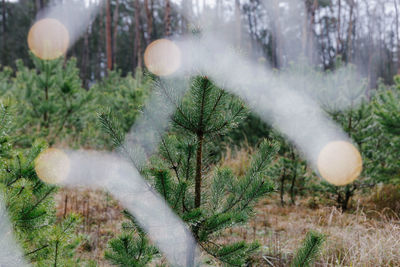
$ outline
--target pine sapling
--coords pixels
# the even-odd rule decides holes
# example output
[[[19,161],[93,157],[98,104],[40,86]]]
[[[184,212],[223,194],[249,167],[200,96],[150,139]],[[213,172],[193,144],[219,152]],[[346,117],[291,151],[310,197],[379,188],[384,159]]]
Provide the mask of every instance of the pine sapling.
[[[246,222],[253,213],[253,207],[257,200],[274,191],[274,185],[269,177],[270,167],[279,148],[276,142],[264,141],[260,143],[258,152],[253,156],[250,167],[244,175],[239,177],[235,175],[231,169],[218,167],[218,157],[213,149],[219,137],[226,134],[232,129],[238,126],[247,115],[247,110],[243,104],[238,98],[215,86],[209,78],[202,76],[197,76],[190,81],[190,88],[181,101],[176,101],[175,91],[166,83],[162,81],[157,81],[155,90],[167,101],[166,105],[173,105],[176,110],[171,119],[171,126],[168,134],[160,136],[161,140],[158,153],[151,157],[148,165],[142,169],[142,173],[176,213],[188,224],[197,242],[202,249],[216,259],[231,266],[240,266],[247,262],[248,258],[259,246],[258,242],[248,243],[242,241],[226,244],[219,242],[218,238],[220,233],[226,229]],[[103,123],[107,131],[113,134],[113,139],[120,139],[121,130],[112,128],[116,125],[111,118],[103,117]],[[194,252],[188,254],[186,266],[195,266]],[[114,246],[112,251],[123,258],[125,252]],[[122,260],[118,263],[113,261],[116,265],[125,266]],[[133,238],[129,241],[136,242]]]

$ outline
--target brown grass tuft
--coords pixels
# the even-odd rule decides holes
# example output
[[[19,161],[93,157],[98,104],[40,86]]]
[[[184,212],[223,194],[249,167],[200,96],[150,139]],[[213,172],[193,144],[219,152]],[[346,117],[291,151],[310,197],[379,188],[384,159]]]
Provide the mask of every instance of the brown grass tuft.
[[[378,185],[373,189],[372,194],[368,197],[366,201],[370,205],[372,209],[379,210],[388,216],[393,217],[398,217],[400,214],[400,185]]]
[[[121,232],[120,225],[124,218],[122,214],[122,207],[108,194],[101,191],[94,191],[74,188],[74,189],[63,188],[59,192],[56,197],[58,205],[57,210],[57,216],[61,218],[70,213],[79,214],[82,218],[82,222],[79,226],[77,232],[83,236],[83,241],[78,249],[77,257],[86,260],[92,260],[96,262],[98,267],[106,267],[111,266],[104,259],[104,252],[107,246],[108,241],[116,236]]]
[[[270,266],[267,261],[277,266],[287,266],[308,230],[315,230],[325,234],[327,238],[316,266],[400,266],[400,223],[382,214],[377,218],[371,218],[367,213],[360,209],[351,214],[343,213],[334,207],[325,207],[312,210],[304,206],[289,206],[283,207],[273,204],[264,205],[261,201],[256,210],[256,216],[248,225],[236,228],[230,233],[224,233],[221,239],[225,242],[243,239],[250,241],[259,240],[263,247],[258,259],[260,266]]]
[[[248,146],[244,146],[244,147],[232,149],[228,147],[222,160],[220,166],[222,167],[226,167],[231,168],[236,176],[243,176],[246,172],[251,162],[251,156],[254,152],[252,148]]]

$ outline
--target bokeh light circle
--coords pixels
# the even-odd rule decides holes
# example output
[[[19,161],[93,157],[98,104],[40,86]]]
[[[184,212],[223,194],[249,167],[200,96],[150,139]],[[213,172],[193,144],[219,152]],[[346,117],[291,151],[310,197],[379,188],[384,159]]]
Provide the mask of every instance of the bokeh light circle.
[[[165,39],[160,39],[151,43],[146,49],[144,55],[144,62],[148,70],[154,74],[161,76],[167,76],[172,74],[180,68],[181,64],[181,51],[179,47],[172,41]]]
[[[52,60],[58,58],[63,55],[67,52],[70,40],[69,34],[67,29],[62,23],[55,19],[47,18],[38,21],[32,26],[28,34],[28,45],[30,50],[38,57],[44,60]]]
[[[35,160],[35,170],[39,179],[46,183],[53,184],[58,184],[67,179],[70,171],[71,164],[68,155],[63,151],[59,149],[53,148],[49,148],[40,153],[38,157]]]
[[[346,185],[352,182],[358,178],[361,173],[362,169],[362,158],[359,152],[356,147],[352,144],[348,142],[344,141],[335,141],[329,143],[323,147],[319,154],[318,159],[318,170],[321,176],[330,183],[337,186],[341,186]]]

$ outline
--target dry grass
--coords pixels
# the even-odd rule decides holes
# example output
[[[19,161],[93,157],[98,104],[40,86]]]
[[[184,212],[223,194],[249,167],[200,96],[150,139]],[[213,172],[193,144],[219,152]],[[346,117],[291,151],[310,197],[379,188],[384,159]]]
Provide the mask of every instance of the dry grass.
[[[308,208],[310,199],[304,199],[298,202],[296,206],[280,207],[277,197],[261,200],[256,207],[254,218],[247,224],[222,233],[219,242],[225,242],[243,240],[251,241],[258,240],[262,245],[262,249],[256,256],[254,266],[287,266],[296,250],[309,230],[318,231],[326,235],[326,241],[315,266],[400,266],[400,219],[392,209],[399,207],[400,193],[395,189],[386,187],[373,191],[369,196],[353,200],[356,204],[353,212],[343,213],[334,207],[322,207]],[[103,257],[108,240],[120,233],[120,225],[124,218],[121,214],[122,208],[105,193],[97,191],[62,189],[58,195],[58,214],[61,218],[65,213],[74,212],[81,214],[83,218],[83,222],[78,231],[85,235],[86,239],[79,249],[78,256],[84,259],[91,259],[97,262],[99,266],[109,266]],[[251,149],[242,148],[234,151],[228,150],[221,164],[225,166],[233,168],[237,175],[244,174],[250,161]],[[67,205],[65,210],[65,199],[68,195]]]
[[[244,146],[236,149],[232,149],[228,147],[222,160],[221,161],[220,166],[223,167],[227,167],[232,169],[233,170],[235,175],[240,176],[241,176],[245,174],[251,162],[251,154],[253,154],[253,149],[246,145]]]
[[[311,199],[304,199],[295,206],[281,207],[277,198],[263,200],[257,204],[255,217],[246,225],[225,232],[221,238],[223,242],[243,240],[252,241],[258,240],[263,245],[262,250],[258,256],[257,266],[287,266],[296,250],[309,230],[318,231],[326,235],[326,241],[316,266],[400,266],[400,219],[398,215],[400,211],[400,188],[393,186],[383,186],[372,191],[371,195],[352,201],[357,203],[355,209],[348,213],[343,213],[335,207],[319,207],[315,205],[313,209],[309,208]],[[232,168],[240,175],[248,164],[252,150],[247,148],[242,148],[233,152],[228,150],[226,156],[221,164]]]
[[[315,209],[306,208],[306,199],[296,206],[281,207],[276,199],[266,199],[257,204],[255,217],[246,225],[232,229],[222,234],[220,241],[225,242],[243,240],[252,241],[257,240],[262,244],[262,248],[256,259],[256,266],[270,266],[264,258],[268,259],[275,266],[286,266],[292,257],[293,252],[298,248],[306,233],[310,230],[315,230],[323,233],[328,236],[316,266],[400,266],[400,220],[375,211],[366,211],[360,208],[351,213],[343,213],[334,207],[327,207]],[[78,256],[84,259],[91,259],[97,261],[99,266],[109,266],[103,257],[108,240],[120,233],[120,224],[123,219],[120,207],[103,192],[75,191],[63,189],[58,196],[59,207],[58,215],[63,217],[65,195],[68,195],[67,212],[75,212],[81,214],[83,222],[78,231],[87,237],[79,249]]]
[[[115,200],[112,199],[108,194],[101,191],[94,191],[79,189],[70,189],[64,188],[59,191],[56,198],[58,205],[57,212],[57,216],[62,217],[66,214],[71,213],[79,214],[82,218],[82,222],[77,229],[78,233],[83,236],[83,241],[81,245],[78,249],[77,257],[86,260],[92,260],[96,262],[98,267],[106,267],[111,266],[104,259],[104,254],[108,241],[118,235],[121,231],[120,227],[123,220],[122,209]]]
[[[372,190],[370,195],[366,199],[366,201],[371,208],[375,210],[380,210],[386,215],[390,217],[394,215],[396,217],[397,214],[400,214],[400,185],[378,185]]]
[[[262,251],[258,256],[258,263],[264,266],[271,266],[262,258],[266,258],[276,266],[286,266],[292,257],[294,251],[298,248],[306,234],[310,230],[315,230],[325,234],[327,238],[316,266],[400,266],[400,221],[388,218],[381,214],[372,217],[361,209],[351,213],[343,213],[334,207],[328,207],[312,210],[303,205],[283,207],[279,206],[277,200],[274,204],[264,200],[257,205],[255,218],[248,224],[242,227],[238,227],[225,233],[222,238],[224,242],[243,239],[250,241],[258,240],[263,246]]]

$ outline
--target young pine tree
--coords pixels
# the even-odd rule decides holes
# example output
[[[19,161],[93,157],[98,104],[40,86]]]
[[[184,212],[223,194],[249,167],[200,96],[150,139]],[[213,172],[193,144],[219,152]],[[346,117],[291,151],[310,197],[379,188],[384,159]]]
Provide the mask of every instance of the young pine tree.
[[[290,198],[290,204],[296,204],[296,195],[302,190],[305,185],[307,173],[307,165],[305,161],[301,160],[298,152],[295,147],[282,137],[279,133],[273,132],[273,138],[281,143],[279,153],[279,159],[276,163],[272,168],[272,173],[275,178],[275,182],[279,185],[278,191],[279,191],[281,205],[283,206],[286,204],[285,199],[285,192]]]
[[[381,161],[375,161],[378,162],[385,162],[385,164],[379,168],[379,173],[387,179],[384,180],[391,182],[398,183],[400,176],[400,103],[400,76],[395,76],[395,87],[391,90],[386,90],[378,95],[374,106],[375,115],[379,124],[382,129],[382,137],[379,138],[380,142],[384,141],[385,151],[383,151]]]
[[[39,180],[34,169],[34,161],[38,154],[47,146],[42,142],[35,142],[31,148],[23,150],[13,146],[13,139],[10,135],[12,128],[10,113],[10,107],[5,105],[0,101],[0,194],[2,194],[17,239],[24,250],[26,258],[35,266],[76,266],[76,261],[73,256],[76,247],[79,243],[79,238],[74,234],[76,225],[79,219],[74,215],[69,216],[62,220],[57,220],[55,213],[55,205],[53,196],[57,189],[56,187],[45,184]]]
[[[68,60],[63,67],[63,59],[51,60],[43,60],[31,55],[35,68],[31,69],[25,66],[22,61],[17,61],[17,71],[13,86],[9,88],[6,94],[15,99],[20,113],[18,118],[20,137],[19,143],[29,145],[37,137],[45,138],[51,145],[63,139],[67,136],[75,141],[86,127],[87,119],[91,106],[87,104],[91,101],[92,95],[91,93],[82,88],[82,83],[79,77],[79,70],[76,66],[76,59]]]
[[[164,198],[170,206],[189,226],[197,242],[204,251],[221,262],[230,266],[240,266],[247,262],[250,256],[259,246],[258,242],[250,243],[243,241],[226,244],[219,242],[218,237],[220,232],[239,224],[245,223],[253,213],[253,207],[257,200],[271,193],[274,189],[274,185],[268,175],[269,168],[279,149],[277,143],[266,141],[261,142],[258,152],[253,156],[250,167],[242,177],[236,177],[231,169],[225,168],[213,167],[217,160],[212,148],[217,137],[227,133],[241,122],[247,114],[245,106],[235,97],[215,86],[209,78],[202,76],[191,79],[189,92],[178,102],[173,94],[173,89],[169,88],[167,84],[161,81],[157,83],[156,89],[158,93],[164,95],[168,105],[174,105],[176,112],[172,117],[172,121],[169,133],[161,137],[161,142],[158,153],[151,158],[149,166],[142,169],[142,173],[147,177],[152,185]],[[139,258],[132,263],[133,254],[137,256],[137,242],[141,242],[140,235],[136,238],[124,235],[115,240],[111,241],[109,250],[105,256],[115,264],[121,266],[142,266]],[[116,145],[121,145],[120,131],[114,128],[116,124],[105,115],[102,120],[108,132],[115,133]],[[128,253],[126,247],[134,253]],[[194,264],[188,261],[188,266]],[[127,264],[129,259],[132,265]]]
[[[350,106],[347,110],[329,112],[335,122],[336,121],[355,143],[360,151],[363,159],[363,171],[358,179],[352,183],[344,186],[334,186],[323,180],[321,182],[321,188],[325,193],[329,193],[336,198],[337,204],[338,207],[345,211],[349,208],[350,201],[356,192],[362,188],[373,186],[374,182],[372,173],[368,173],[373,170],[368,168],[368,159],[371,155],[371,147],[373,144],[377,146],[375,148],[377,152],[381,150],[380,144],[375,142],[373,137],[379,135],[379,130],[375,127],[376,125],[373,120],[372,113],[372,107],[370,103],[363,99],[359,105]],[[371,165],[377,165],[371,161],[370,161]]]

